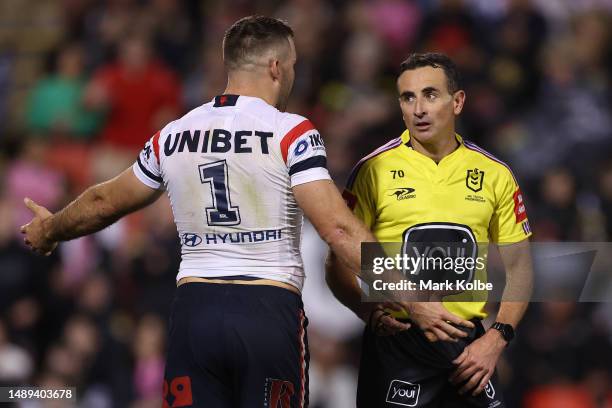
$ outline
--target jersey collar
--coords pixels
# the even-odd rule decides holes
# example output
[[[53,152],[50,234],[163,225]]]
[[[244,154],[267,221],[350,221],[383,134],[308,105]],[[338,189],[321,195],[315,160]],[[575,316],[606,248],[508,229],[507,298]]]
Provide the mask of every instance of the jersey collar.
[[[232,94],[222,94],[214,97],[212,101],[214,107],[239,107],[244,105],[250,102],[259,102],[268,105],[266,101],[258,97]]]
[[[412,148],[410,134],[408,129],[407,129],[401,134],[402,144],[403,144],[410,148]],[[455,133],[456,140],[458,141],[460,145],[457,149],[464,147],[463,139],[459,134]]]

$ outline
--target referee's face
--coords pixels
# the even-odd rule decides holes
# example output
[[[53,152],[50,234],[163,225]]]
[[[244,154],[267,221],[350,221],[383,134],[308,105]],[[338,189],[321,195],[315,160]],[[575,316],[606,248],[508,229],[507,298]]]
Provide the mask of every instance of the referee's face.
[[[411,135],[422,144],[434,144],[443,142],[448,138],[454,138],[455,128],[455,116],[460,113],[463,105],[464,95],[463,91],[458,91],[453,95],[448,92],[447,81],[443,68],[422,67],[402,72],[397,82],[399,94],[399,100],[404,122]]]

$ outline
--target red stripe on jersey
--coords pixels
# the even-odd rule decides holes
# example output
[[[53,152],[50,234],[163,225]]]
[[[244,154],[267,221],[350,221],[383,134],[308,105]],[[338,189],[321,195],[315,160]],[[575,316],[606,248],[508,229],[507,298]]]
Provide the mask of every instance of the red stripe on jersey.
[[[299,355],[300,368],[299,366],[300,374],[300,393],[298,399],[298,407],[302,408],[305,406],[306,368],[305,354],[306,352],[305,348],[304,333],[305,335],[304,326],[304,322],[305,318],[303,310],[300,310],[299,323],[298,337],[299,341],[299,349],[300,357]]]
[[[160,130],[153,136],[153,146],[154,152],[158,165],[160,164],[159,147]]]
[[[297,125],[286,134],[283,138],[280,143],[282,156],[285,163],[287,163],[288,151],[290,145],[298,138],[308,131],[315,129],[313,124],[306,118],[304,121]]]

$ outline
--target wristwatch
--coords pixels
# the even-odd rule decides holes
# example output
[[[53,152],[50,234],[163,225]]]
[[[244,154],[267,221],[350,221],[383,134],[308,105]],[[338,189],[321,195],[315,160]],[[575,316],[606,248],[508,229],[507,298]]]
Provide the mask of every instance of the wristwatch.
[[[499,322],[495,322],[491,327],[492,328],[499,331],[504,339],[507,343],[507,345],[508,345],[515,335],[513,326],[512,325]]]

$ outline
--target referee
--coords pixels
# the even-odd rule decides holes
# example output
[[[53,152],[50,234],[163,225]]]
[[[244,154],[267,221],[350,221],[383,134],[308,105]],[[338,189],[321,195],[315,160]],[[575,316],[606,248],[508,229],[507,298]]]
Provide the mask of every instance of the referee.
[[[480,322],[486,316],[484,299],[466,293],[444,297],[442,302],[398,302],[394,306],[395,311],[391,317],[382,307],[361,302],[361,293],[353,273],[331,255],[328,261],[327,280],[336,297],[368,323],[364,333],[357,399],[357,407],[472,407],[497,408],[506,406],[495,375],[496,361],[514,336],[515,329],[525,312],[532,283],[532,271],[528,237],[531,233],[520,189],[509,167],[489,153],[455,133],[455,120],[462,110],[466,96],[459,84],[459,77],[454,63],[445,55],[437,53],[413,54],[401,64],[397,83],[400,107],[407,130],[357,163],[349,179],[344,195],[347,202],[357,216],[363,220],[380,242],[403,242],[403,247],[430,242],[454,242],[480,249],[482,257],[489,242],[497,244],[506,272],[504,298],[514,301],[502,301],[494,324],[486,330]],[[472,270],[471,280],[486,281],[486,268]],[[472,325],[452,324],[468,320]],[[397,330],[402,322],[407,330]]]

